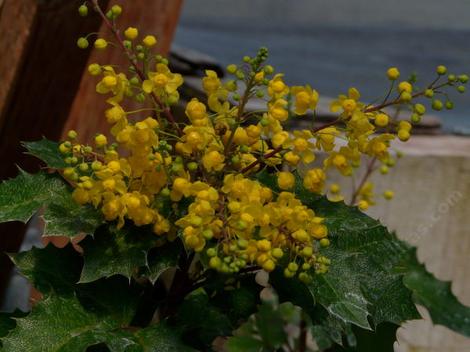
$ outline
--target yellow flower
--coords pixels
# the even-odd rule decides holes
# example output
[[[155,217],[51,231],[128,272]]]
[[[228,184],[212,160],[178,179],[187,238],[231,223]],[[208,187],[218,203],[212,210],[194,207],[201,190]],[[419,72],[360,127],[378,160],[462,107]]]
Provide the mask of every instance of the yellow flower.
[[[304,178],[303,183],[304,187],[310,191],[315,193],[319,193],[322,191],[326,177],[325,172],[324,174],[323,170],[316,168],[318,169],[312,169],[307,172]]]
[[[108,45],[107,41],[101,38],[100,38],[95,41],[94,45],[96,49],[101,50],[105,49]]]
[[[362,108],[363,105],[358,102],[360,95],[359,91],[355,88],[350,88],[348,91],[348,96],[342,95],[339,96],[338,100],[333,101],[330,106],[330,110],[333,112],[337,112],[342,109],[346,115],[350,115],[358,109]]]
[[[210,172],[213,171],[218,171],[222,170],[224,166],[224,162],[225,158],[222,154],[215,150],[207,152],[206,153],[202,158],[202,162],[205,169]]]
[[[285,190],[292,189],[295,184],[295,177],[292,173],[288,172],[279,172],[277,175],[277,182],[280,189]]]
[[[285,96],[289,93],[289,88],[283,81],[283,75],[281,74],[277,74],[269,81],[268,86],[268,93],[272,98],[277,99],[281,98]]]
[[[145,46],[150,48],[151,47],[155,46],[157,43],[157,39],[152,35],[147,35],[142,41]]]
[[[156,71],[148,74],[149,79],[144,81],[142,84],[142,88],[145,93],[149,94],[153,92],[160,97],[164,97],[168,98],[172,97],[178,100],[179,96],[177,89],[183,84],[183,79],[181,75],[176,73],[172,73],[169,69],[168,66],[162,63],[158,63],[156,66]]]
[[[400,74],[399,70],[395,67],[392,67],[387,70],[387,77],[391,80],[395,80],[399,78]]]
[[[129,92],[129,88],[130,84],[126,76],[122,73],[117,74],[112,67],[108,66],[104,66],[102,69],[103,73],[103,79],[97,84],[96,89],[97,93],[103,94],[112,93],[115,97],[107,101],[111,103],[116,103],[122,101],[125,95]]]
[[[218,77],[216,72],[212,70],[207,70],[205,71],[206,75],[207,76],[202,79],[203,88],[208,96],[214,93],[220,88],[221,84],[220,80]]]
[[[326,127],[328,128],[324,128],[316,133],[314,135],[316,139],[316,148],[321,149],[328,152],[332,150],[335,146],[335,138],[339,135],[339,131],[334,127]]]
[[[282,99],[278,99],[273,102],[273,103],[269,104],[269,108],[268,113],[274,119],[282,122],[287,120],[289,116],[289,113],[287,109],[288,102],[286,100]]]
[[[308,109],[313,110],[316,108],[319,99],[319,95],[317,91],[312,89],[308,84],[304,87],[300,86],[295,86],[291,88],[291,92],[295,99],[295,108],[294,112],[298,115],[305,115]]]
[[[138,29],[133,27],[128,27],[124,32],[125,37],[130,40],[133,40],[137,38],[139,34]]]

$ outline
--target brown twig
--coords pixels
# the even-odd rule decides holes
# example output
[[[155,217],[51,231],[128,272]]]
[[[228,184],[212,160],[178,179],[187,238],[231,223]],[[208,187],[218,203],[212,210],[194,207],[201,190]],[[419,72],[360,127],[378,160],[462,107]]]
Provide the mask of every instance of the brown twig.
[[[395,99],[391,101],[387,102],[385,102],[381,104],[367,108],[363,111],[366,113],[377,111],[379,111],[387,107],[400,103],[400,96]],[[432,86],[435,82],[433,83],[426,88],[431,89],[438,89],[448,85],[450,83],[447,83],[449,82],[443,83],[435,87]],[[424,95],[426,93],[423,91],[416,93],[412,96],[413,99]]]
[[[368,179],[371,175],[374,170],[374,165],[377,159],[376,157],[373,157],[370,161],[367,167],[367,169],[357,188],[354,191],[351,200],[350,205],[354,205],[358,196],[360,191],[365,184]]]
[[[137,74],[142,82],[146,80],[145,75],[136,62],[131,51],[124,45],[124,41],[119,32],[106,16],[102,10],[97,0],[91,0],[95,9],[101,17],[104,23],[113,34],[117,41],[120,46],[128,58],[131,64],[134,68]],[[182,133],[182,131],[178,125],[171,111],[159,98],[156,94],[152,92],[152,97],[158,107],[162,110],[166,117],[169,122],[171,123],[180,136]]]

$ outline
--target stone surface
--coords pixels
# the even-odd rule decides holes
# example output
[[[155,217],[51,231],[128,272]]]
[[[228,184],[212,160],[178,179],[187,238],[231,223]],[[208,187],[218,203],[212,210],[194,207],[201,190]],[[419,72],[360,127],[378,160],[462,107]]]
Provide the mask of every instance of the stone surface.
[[[396,167],[387,175],[383,176],[379,174],[372,177],[379,195],[386,189],[392,189],[395,193],[395,199],[389,202],[377,196],[377,205],[367,212],[372,216],[379,219],[391,229],[396,231],[399,237],[418,247],[418,257],[432,273],[442,280],[452,281],[452,290],[462,303],[470,306],[470,265],[468,260],[470,252],[470,220],[468,208],[470,197],[470,138],[447,136],[415,136],[407,143],[397,143],[397,148],[406,154],[399,160]],[[470,351],[470,340],[441,326],[433,326],[426,311],[422,308],[426,320],[408,322],[398,331],[399,343],[396,347],[396,352],[432,352],[436,351],[457,352]],[[350,180],[342,178],[343,191],[350,187]]]

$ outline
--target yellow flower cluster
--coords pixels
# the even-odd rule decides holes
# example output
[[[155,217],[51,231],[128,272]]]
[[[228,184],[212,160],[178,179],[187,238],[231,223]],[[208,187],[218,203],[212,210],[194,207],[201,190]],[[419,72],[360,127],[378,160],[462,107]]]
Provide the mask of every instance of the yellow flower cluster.
[[[180,236],[188,249],[201,253],[210,267],[225,273],[237,272],[247,267],[258,266],[269,272],[281,266],[286,277],[298,276],[304,282],[311,280],[312,271],[325,272],[330,261],[319,253],[320,247],[329,245],[327,228],[313,210],[303,205],[294,192],[297,181],[294,170],[303,176],[303,187],[311,192],[324,194],[328,171],[332,168],[345,176],[353,175],[366,157],[371,159],[368,170],[372,172],[375,161],[382,164],[378,167],[383,174],[395,163],[389,147],[395,138],[405,141],[409,139],[412,126],[409,121],[396,121],[383,108],[394,105],[411,106],[413,123],[426,111],[422,104],[409,105],[417,96],[428,96],[437,89],[454,84],[452,80],[440,85],[435,82],[424,92],[415,91],[412,82],[404,81],[394,86],[400,74],[396,68],[389,69],[387,75],[398,95],[378,105],[368,105],[360,101],[360,92],[355,87],[331,103],[331,111],[337,114],[337,119],[326,125],[291,131],[285,129],[285,122],[295,116],[307,116],[315,111],[320,95],[309,86],[289,86],[282,75],[266,64],[267,50],[262,48],[255,57],[245,57],[241,65],[228,65],[227,70],[233,79],[222,81],[214,71],[208,70],[201,81],[207,100],[191,99],[185,105],[185,116],[174,116],[171,107],[180,102],[179,88],[183,85],[182,75],[171,71],[165,58],[151,52],[157,42],[155,37],[146,35],[138,45],[139,30],[130,26],[124,33],[126,40],[116,37],[130,58],[132,66],[128,74],[116,72],[115,66],[90,64],[89,73],[100,78],[96,92],[107,96],[109,108],[104,114],[111,128],[107,135],[97,135],[93,147],[80,144],[76,133],[71,130],[68,140],[59,146],[69,167],[63,170],[63,174],[75,188],[73,196],[79,204],[91,204],[101,210],[106,220],[116,221],[119,228],[128,220],[138,226],[150,225],[157,235],[170,239]],[[373,185],[364,180],[354,194],[353,203],[364,210],[374,203]],[[276,173],[279,192],[262,185],[255,177],[256,172],[267,167]],[[246,111],[247,102],[255,97],[265,101],[265,111]],[[127,99],[142,104],[141,110],[125,111]],[[336,200],[343,200],[338,184],[332,184],[329,190]],[[383,196],[390,200],[394,193],[388,190]],[[161,208],[162,200],[169,204],[167,211]],[[466,84],[466,75],[455,79]],[[189,203],[182,212],[173,210]],[[312,164],[321,156],[322,163]]]
[[[268,272],[274,270],[278,261],[285,256],[292,263],[301,262],[303,270],[314,268],[325,271],[324,258],[315,256],[314,242],[319,241],[326,246],[327,227],[322,223],[323,219],[315,216],[314,211],[304,206],[291,192],[282,192],[274,198],[271,189],[263,186],[258,182],[240,175],[230,174],[225,176],[222,187],[218,190],[204,182],[198,181],[192,183],[183,178],[176,178],[173,184],[172,198],[177,199],[183,196],[195,198],[188,209],[188,214],[174,223],[182,230],[185,245],[199,253],[207,247],[210,267],[225,272],[235,272],[250,264],[258,265]],[[306,271],[301,276],[304,280],[311,278]],[[295,275],[297,270],[286,271],[287,275]]]

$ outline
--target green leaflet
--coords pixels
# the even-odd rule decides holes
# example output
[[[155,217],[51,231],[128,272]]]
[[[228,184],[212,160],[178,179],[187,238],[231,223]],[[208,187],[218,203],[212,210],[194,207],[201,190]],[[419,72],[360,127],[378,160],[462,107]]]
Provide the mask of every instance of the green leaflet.
[[[39,141],[27,142],[23,142],[22,145],[27,149],[27,153],[36,157],[45,162],[48,167],[59,169],[65,168],[70,165],[66,164],[62,155],[59,150],[59,143],[44,138]]]
[[[191,339],[194,343],[198,342],[201,346],[210,346],[213,340],[217,337],[230,335],[233,328],[229,318],[219,309],[215,306],[211,304],[210,299],[204,291],[201,289],[195,291],[186,297],[184,301],[179,308],[177,316],[178,321],[178,325],[182,327],[185,332]]]
[[[147,265],[148,271],[145,271],[143,275],[147,276],[153,285],[157,281],[160,276],[167,270],[173,267],[177,267],[178,263],[179,255],[184,248],[182,244],[179,240],[175,240],[173,243],[169,243],[163,246],[159,247],[152,248],[148,253],[147,258]]]
[[[324,217],[328,228],[331,244],[329,248],[322,250],[322,254],[330,258],[331,264],[329,272],[323,275],[315,275],[314,280],[308,287],[317,304],[324,306],[329,313],[347,323],[351,323],[366,329],[371,329],[370,322],[376,325],[382,322],[398,323],[419,317],[409,290],[402,284],[402,274],[398,273],[396,269],[407,248],[376,221],[354,208],[346,206],[342,203],[333,203],[324,198],[307,191],[302,186],[298,177],[296,188],[297,197],[307,206],[313,209],[317,215]],[[263,183],[273,185],[275,176],[263,173],[258,176]]]
[[[463,335],[470,337],[470,307],[465,306],[459,302],[452,292],[450,283],[441,281],[427,271],[424,265],[419,263],[416,256],[416,248],[411,248],[409,257],[404,263],[404,269],[406,273],[404,277],[404,283],[406,287],[412,291],[415,302],[427,308],[434,323],[443,325]]]
[[[34,352],[38,351],[63,352],[85,351],[87,347],[103,343],[113,352],[136,351],[191,351],[179,339],[179,332],[168,327],[165,322],[142,329],[129,325],[133,318],[142,292],[141,288],[122,277],[116,276],[110,279],[104,279],[88,284],[75,284],[80,274],[82,259],[70,245],[63,249],[58,249],[50,245],[44,249],[34,249],[29,252],[18,254],[12,258],[21,271],[43,294],[44,298],[34,306],[33,311],[26,317],[16,319],[16,326],[2,341],[4,351],[19,351]]]
[[[290,302],[278,303],[277,295],[272,291],[269,298],[264,299],[257,312],[250,317],[247,322],[234,332],[234,336],[228,339],[226,347],[229,352],[245,352],[243,351],[263,352],[283,350],[288,350],[295,351],[299,350],[300,326],[304,323],[307,330],[310,323],[300,307],[294,305]],[[313,351],[310,349],[305,349],[305,351]]]
[[[116,275],[122,275],[128,279],[142,269],[142,275],[148,277],[153,284],[165,270],[177,266],[178,257],[181,247],[177,239],[174,243],[166,244],[160,247],[155,247],[158,237],[147,227],[126,226],[122,229],[118,230],[103,226],[96,231],[94,236],[86,238],[80,244],[84,251],[84,264],[80,279],[80,283],[85,283],[95,281],[101,278],[106,278]]]
[[[147,265],[147,251],[154,246],[155,240],[155,236],[149,237],[149,235],[145,236],[145,231],[131,233],[125,228],[115,231],[111,231],[108,227],[104,226],[95,232],[95,236],[87,238],[80,244],[84,250],[84,264],[80,279],[80,283],[85,283],[95,281],[101,278],[107,278],[116,275],[122,275],[129,278],[140,268]]]
[[[103,221],[100,212],[89,206],[81,206],[74,202],[71,196],[71,188],[57,175],[51,175],[40,172],[36,174],[29,174],[20,169],[19,174],[16,178],[5,181],[0,184],[0,222],[18,221],[27,222],[35,212],[44,207],[44,212],[43,217],[46,223],[44,236],[66,236],[73,237],[81,233],[91,234]]]
[[[388,322],[398,325],[406,320],[419,318],[413,303],[424,305],[429,311],[434,322],[448,327],[465,335],[470,336],[470,308],[463,306],[451,292],[449,283],[442,282],[426,271],[425,267],[417,262],[414,248],[399,240],[377,221],[360,212],[357,208],[347,206],[343,203],[335,203],[303,189],[298,175],[295,192],[300,200],[315,211],[320,216],[325,217],[325,222],[328,227],[331,244],[329,248],[323,249],[322,253],[331,259],[330,271],[324,275],[316,275],[314,281],[309,288],[316,302],[324,306],[330,314],[346,323],[350,323],[366,329]],[[257,177],[265,184],[275,188],[275,176],[262,172]],[[293,290],[289,293],[296,303],[305,301],[305,293],[302,292],[303,298],[299,300],[299,290]],[[316,329],[320,337],[326,331],[320,322]],[[273,284],[275,288],[280,287],[281,293],[288,285],[282,282]],[[338,342],[337,338],[330,336],[331,340]]]

